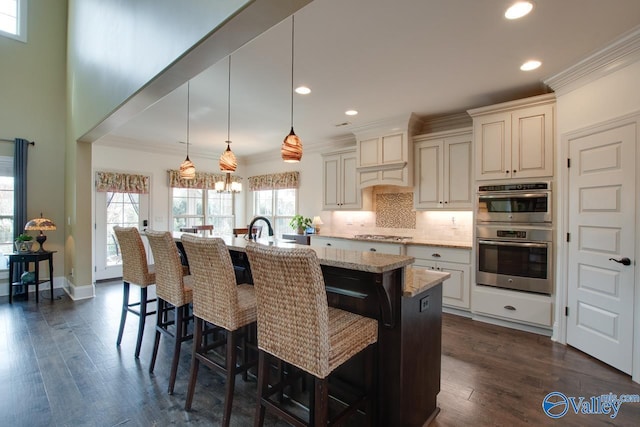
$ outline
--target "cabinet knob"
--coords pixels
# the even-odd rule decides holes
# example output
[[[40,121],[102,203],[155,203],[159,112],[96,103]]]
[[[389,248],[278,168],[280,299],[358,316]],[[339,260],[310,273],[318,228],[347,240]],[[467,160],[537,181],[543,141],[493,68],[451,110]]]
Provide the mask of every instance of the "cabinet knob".
[[[513,170],[514,175],[517,171],[518,170]]]
[[[509,174],[509,170],[506,170],[505,173],[508,174]]]
[[[439,201],[439,204],[443,204],[443,202],[441,201]]]
[[[449,202],[447,201],[443,202],[446,204]]]

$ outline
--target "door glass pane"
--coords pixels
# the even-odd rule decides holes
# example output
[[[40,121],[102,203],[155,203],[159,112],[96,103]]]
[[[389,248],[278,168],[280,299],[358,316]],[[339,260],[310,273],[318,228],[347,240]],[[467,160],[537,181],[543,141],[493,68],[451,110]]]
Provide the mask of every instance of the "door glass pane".
[[[130,227],[138,227],[139,223],[139,217],[140,203],[138,194],[108,192],[106,197],[107,201],[107,214],[106,265],[109,266],[121,264],[121,259],[119,247],[113,229],[114,226]]]

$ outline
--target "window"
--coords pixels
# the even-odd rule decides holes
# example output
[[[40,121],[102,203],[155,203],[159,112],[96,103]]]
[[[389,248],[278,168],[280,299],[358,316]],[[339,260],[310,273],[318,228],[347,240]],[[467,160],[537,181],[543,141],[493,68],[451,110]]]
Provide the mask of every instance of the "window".
[[[178,231],[182,227],[208,224],[212,224],[216,232],[222,234],[231,234],[234,227],[233,202],[233,197],[231,193],[219,193],[214,190],[199,189],[191,188],[172,188],[172,231]]]
[[[0,35],[26,42],[27,38],[26,36],[27,32],[26,24],[27,22],[27,0],[0,0]]]
[[[113,230],[113,226],[130,227],[138,227],[139,223],[140,199],[140,194],[131,193],[107,192],[106,197],[107,201],[106,205],[107,213],[107,243],[106,247],[107,251],[106,264],[108,266],[121,264],[121,260],[118,243]]]
[[[254,191],[254,216],[264,216],[268,218],[272,224],[276,236],[280,237],[285,233],[289,233],[293,229],[288,225],[296,211],[297,201],[297,189],[279,189],[275,190],[258,190]]]
[[[14,180],[13,176],[0,176],[0,254],[9,253],[14,251],[13,245],[14,203]],[[4,256],[0,256],[0,270],[8,269],[7,260]]]

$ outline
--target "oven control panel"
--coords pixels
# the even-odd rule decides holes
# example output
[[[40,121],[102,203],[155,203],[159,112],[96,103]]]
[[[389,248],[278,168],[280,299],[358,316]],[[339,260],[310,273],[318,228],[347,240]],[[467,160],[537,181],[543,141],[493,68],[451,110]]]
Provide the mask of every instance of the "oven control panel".
[[[497,237],[503,238],[507,238],[526,239],[527,237],[527,232],[522,230],[497,230]]]

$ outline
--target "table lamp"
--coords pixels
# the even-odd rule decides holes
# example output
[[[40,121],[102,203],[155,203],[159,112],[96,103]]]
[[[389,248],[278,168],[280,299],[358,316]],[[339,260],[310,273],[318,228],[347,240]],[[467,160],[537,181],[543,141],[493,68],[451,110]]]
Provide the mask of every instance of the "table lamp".
[[[27,222],[24,228],[26,230],[35,230],[40,232],[36,239],[40,246],[38,252],[47,252],[43,249],[43,245],[47,238],[43,233],[43,231],[49,231],[56,230],[56,226],[52,220],[42,217],[42,212],[39,218],[33,219]]]
[[[314,216],[312,222],[313,227],[314,225],[315,233],[318,234],[320,230],[320,225],[324,224],[323,223],[320,217],[321,216]]]

